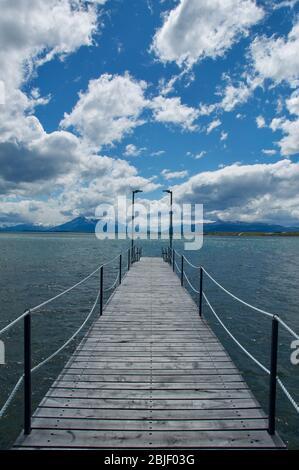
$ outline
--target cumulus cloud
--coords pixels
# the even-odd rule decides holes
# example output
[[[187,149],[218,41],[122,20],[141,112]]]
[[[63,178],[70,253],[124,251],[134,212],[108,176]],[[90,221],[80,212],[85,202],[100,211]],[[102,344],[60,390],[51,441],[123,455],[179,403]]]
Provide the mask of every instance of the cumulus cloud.
[[[174,187],[175,200],[180,203],[185,202],[200,203],[204,204],[205,217],[213,220],[217,219],[230,220],[275,222],[279,221],[286,224],[298,223],[299,215],[299,197],[298,193],[299,179],[299,163],[294,163],[286,159],[272,164],[261,164],[245,165],[235,164],[213,171],[199,173],[183,183]]]
[[[91,44],[93,34],[96,30],[98,21],[96,7],[91,2],[64,0],[15,0],[2,0],[1,5],[0,30],[0,37],[1,49],[0,53],[1,75],[8,89],[17,87],[24,81],[24,76],[33,71],[35,67],[51,59],[56,55],[65,55],[73,52],[83,45],[87,46]]]
[[[158,150],[153,152],[152,151],[151,156],[156,156],[158,157],[164,155],[166,153],[165,150]]]
[[[70,114],[65,114],[64,118],[61,123],[62,127],[75,129],[89,144],[98,149],[105,145],[110,145],[121,140],[124,136],[143,123],[140,116],[147,103],[144,96],[144,91],[146,87],[146,82],[134,80],[128,73],[122,76],[105,74],[94,80],[90,80],[87,92],[81,92],[77,103]]]
[[[211,105],[202,105],[203,111],[209,114],[215,110],[222,109],[227,112],[231,111],[239,105],[245,104],[259,86],[265,86],[266,81],[270,79],[272,87],[284,82],[294,89],[299,85],[299,58],[298,54],[299,44],[299,20],[298,18],[287,36],[269,36],[257,36],[252,42],[250,46],[248,55],[249,63],[242,80],[234,84],[228,75],[224,77],[228,82],[220,93],[222,96],[222,101]]]
[[[199,152],[198,154],[194,155],[194,159],[198,160],[201,159],[206,156],[207,152],[203,150],[204,151]]]
[[[139,176],[136,168],[125,161],[98,155],[82,138],[62,129],[51,133],[46,132],[37,117],[33,115],[34,109],[37,105],[45,105],[50,97],[41,97],[38,89],[32,89],[26,94],[22,88],[39,66],[55,57],[63,57],[76,51],[79,47],[92,45],[94,33],[99,30],[99,6],[105,4],[104,0],[87,1],[75,0],[2,0],[1,5],[0,30],[0,39],[2,47],[0,53],[0,82],[5,91],[5,106],[0,105],[0,164],[1,168],[0,183],[1,200],[0,205],[0,223],[33,222],[47,224],[58,223],[82,213],[92,215],[97,204],[103,201],[111,201],[115,194],[128,192],[136,186],[141,187],[146,193],[160,186],[149,179]],[[126,118],[126,113],[123,109],[130,106],[128,113],[128,121],[136,116],[141,102],[143,107],[143,84],[135,82],[127,74],[123,79],[114,81],[115,93],[121,88],[118,94],[120,115],[111,117],[109,96],[100,103],[107,106],[107,119]],[[104,76],[108,84],[103,93],[109,95],[109,76]],[[137,89],[137,98],[128,93]],[[113,128],[112,133],[120,134]],[[124,124],[122,131],[126,132]],[[85,101],[86,111],[88,106]]]
[[[181,171],[171,171],[167,169],[163,169],[161,173],[166,180],[179,179],[184,178],[188,176],[188,171],[185,170]]]
[[[256,117],[256,123],[258,128],[264,128],[266,125],[265,120],[263,116],[260,115]]]
[[[278,143],[281,150],[282,155],[287,156],[294,155],[299,153],[299,92],[297,89],[286,101],[286,106],[288,110],[291,115],[295,116],[295,118],[291,120],[286,117],[275,118],[271,121],[270,128],[275,132],[279,130],[285,135]]]
[[[178,97],[167,98],[162,96],[156,96],[149,105],[153,111],[154,119],[159,122],[170,124],[174,124],[180,126],[184,129],[189,131],[193,131],[197,129],[195,122],[199,115],[199,111],[192,107],[190,107],[181,103],[181,99]]]
[[[249,28],[260,21],[264,15],[263,9],[257,6],[253,0],[201,0],[180,0],[179,4],[165,16],[164,23],[156,33],[152,45],[152,49],[162,62],[174,61],[180,66],[185,64],[189,67],[206,57],[215,58],[224,54],[240,37],[248,34]]]
[[[285,135],[278,143],[281,150],[281,154],[285,156],[293,155],[299,153],[299,119],[292,120],[292,121],[286,118],[274,118],[270,124],[270,128],[274,131],[281,130]]]
[[[292,95],[286,101],[286,105],[289,112],[291,114],[299,116],[299,89],[292,93]]]
[[[209,134],[215,129],[221,125],[221,123],[220,119],[215,119],[217,120],[214,120],[209,124],[207,128],[206,133]]]
[[[219,106],[221,108],[225,111],[228,112],[232,111],[238,105],[246,103],[248,99],[252,94],[257,85],[255,82],[248,83],[240,82],[237,86],[230,83],[225,88],[223,92],[223,98]]]
[[[277,151],[273,149],[262,149],[262,153],[268,156],[271,156],[276,155]]]
[[[220,140],[223,141],[227,140],[228,136],[228,133],[224,131],[221,132]]]
[[[128,144],[125,149],[124,155],[128,157],[133,156],[138,156],[147,149],[145,147],[141,148],[136,147],[134,144]]]
[[[251,43],[250,51],[255,72],[264,79],[270,79],[276,83],[286,82],[293,87],[298,84],[299,74],[299,57],[298,53],[299,45],[299,20],[297,20],[287,37],[258,37]]]
[[[0,153],[1,179],[7,183],[30,183],[39,182],[44,180],[49,181],[71,170],[73,165],[78,161],[78,157],[77,150],[78,144],[74,135],[66,133],[55,132],[49,135],[45,134],[38,139],[34,141],[29,145],[14,143],[10,142],[0,143]]]

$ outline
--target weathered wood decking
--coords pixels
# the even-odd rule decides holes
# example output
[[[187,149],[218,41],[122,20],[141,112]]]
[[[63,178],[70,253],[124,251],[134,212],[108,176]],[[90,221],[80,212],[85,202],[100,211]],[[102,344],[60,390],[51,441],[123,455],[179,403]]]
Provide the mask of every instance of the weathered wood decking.
[[[14,448],[74,448],[164,448],[270,448],[283,446],[278,436],[272,439],[266,429],[265,415],[230,358],[204,320],[199,319],[197,307],[168,265],[158,258],[142,258],[140,262],[135,264],[113,296],[102,317],[97,320],[39,406],[33,417],[31,435],[26,437],[20,436]]]

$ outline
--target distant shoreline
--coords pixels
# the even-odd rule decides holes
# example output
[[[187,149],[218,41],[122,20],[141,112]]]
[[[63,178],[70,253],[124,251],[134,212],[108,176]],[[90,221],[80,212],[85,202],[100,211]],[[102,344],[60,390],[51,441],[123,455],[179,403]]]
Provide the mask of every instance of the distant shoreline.
[[[299,232],[204,232],[204,236],[208,236],[243,237],[299,237]],[[13,231],[0,231],[0,235],[95,235],[95,232],[63,231],[19,231],[21,232]]]

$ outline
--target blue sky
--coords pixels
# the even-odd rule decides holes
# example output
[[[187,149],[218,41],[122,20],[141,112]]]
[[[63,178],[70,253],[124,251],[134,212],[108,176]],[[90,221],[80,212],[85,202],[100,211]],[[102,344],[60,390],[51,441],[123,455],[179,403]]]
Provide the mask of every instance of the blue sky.
[[[139,187],[144,190],[143,198],[159,201],[163,187],[173,187],[176,202],[196,202],[204,204],[206,218],[210,220],[236,220],[299,224],[298,194],[299,172],[299,15],[298,1],[210,0],[97,0],[91,1],[43,0],[1,0],[0,39],[0,120],[0,224],[28,222],[47,224],[59,223],[79,215],[92,216],[98,203],[112,201],[118,195]]]

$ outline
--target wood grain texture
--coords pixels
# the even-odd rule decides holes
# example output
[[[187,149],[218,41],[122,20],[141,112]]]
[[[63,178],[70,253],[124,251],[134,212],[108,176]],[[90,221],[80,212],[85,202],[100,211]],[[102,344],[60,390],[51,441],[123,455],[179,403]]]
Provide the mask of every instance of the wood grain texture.
[[[135,264],[115,292],[102,317],[98,318],[38,407],[33,416],[31,436],[21,435],[15,444],[15,449],[60,449],[135,448],[272,448],[284,446],[278,436],[272,437],[268,434],[266,417],[235,365],[204,319],[199,318],[197,307],[170,267],[159,258],[142,258],[141,262]]]

